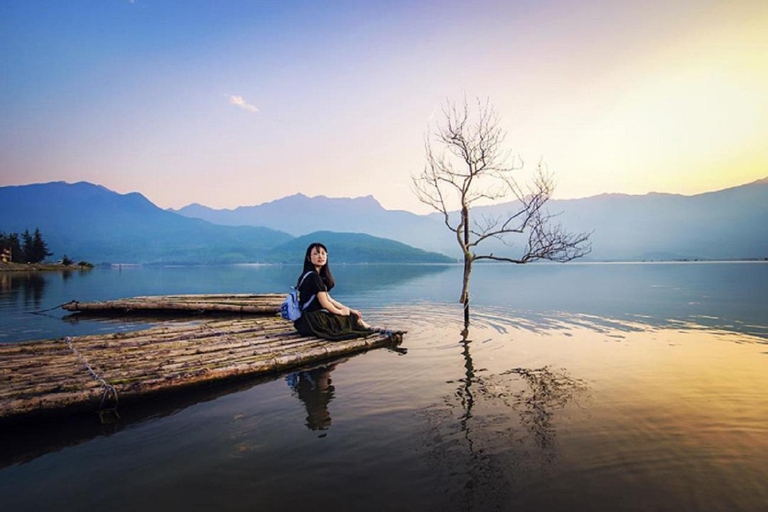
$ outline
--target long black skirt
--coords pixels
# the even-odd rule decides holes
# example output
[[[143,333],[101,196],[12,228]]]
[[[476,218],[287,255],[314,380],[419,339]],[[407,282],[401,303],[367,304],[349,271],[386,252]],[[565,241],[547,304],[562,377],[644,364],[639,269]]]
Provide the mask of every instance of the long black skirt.
[[[324,310],[316,310],[318,311],[304,312],[300,318],[294,322],[295,329],[303,336],[314,336],[333,341],[346,340],[371,334],[371,330],[361,328],[358,324],[359,317],[353,314],[346,316],[341,316],[333,314]]]

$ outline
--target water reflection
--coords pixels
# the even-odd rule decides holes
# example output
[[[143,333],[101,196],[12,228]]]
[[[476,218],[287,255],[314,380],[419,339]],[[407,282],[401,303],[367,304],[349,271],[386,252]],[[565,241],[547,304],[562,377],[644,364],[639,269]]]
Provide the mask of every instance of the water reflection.
[[[529,265],[522,268],[484,264],[473,273],[473,302],[472,321],[490,325],[504,334],[511,327],[541,332],[562,331],[584,326],[606,333],[646,332],[649,327],[744,333],[768,340],[768,264],[665,265]],[[82,323],[75,331],[54,321],[41,322],[39,318],[19,316],[19,301],[24,301],[28,309],[48,308],[71,300],[105,300],[128,296],[197,293],[260,293],[280,291],[295,283],[298,265],[273,266],[147,267],[118,270],[98,268],[86,273],[75,270],[67,281],[56,273],[38,274],[32,277],[2,273],[0,283],[4,288],[0,301],[0,339],[10,342],[100,332],[101,325]],[[456,316],[459,306],[456,302],[462,269],[456,265],[339,265],[333,269],[337,277],[339,298],[368,312],[398,304],[400,309],[428,308],[441,316]]]
[[[338,276],[336,293],[343,294],[353,290],[358,294],[360,290],[371,291],[379,291],[402,286],[426,278],[434,278],[453,269],[456,266],[441,264],[374,264],[370,265],[337,265],[333,267],[334,276]]]
[[[496,399],[501,400],[507,405],[521,412],[520,421],[532,437],[535,445],[544,452],[550,450],[554,447],[556,433],[553,421],[555,411],[563,409],[579,395],[586,393],[589,389],[585,381],[571,377],[565,369],[552,369],[547,366],[535,369],[515,368],[500,374],[497,384],[490,384],[496,389],[485,388],[484,392],[488,395],[493,395]],[[508,398],[507,391],[509,384],[502,378],[509,375],[516,375],[525,382],[526,386],[515,392]]]
[[[43,276],[37,272],[0,272],[0,291],[3,295],[12,299],[20,299],[22,303],[25,307],[38,307],[41,303],[45,292],[46,282]]]
[[[194,388],[168,392],[160,398],[120,405],[118,413],[104,420],[98,413],[76,414],[62,417],[40,418],[18,421],[0,421],[0,468],[12,465],[26,463],[44,455],[87,442],[99,437],[111,436],[130,429],[135,425],[172,416],[192,406],[215,400],[281,379],[283,374],[273,374],[202,385]],[[334,392],[330,374],[337,366],[355,356],[349,356],[321,367],[310,367],[302,371],[295,372],[285,377],[295,394],[305,405],[307,412],[306,427],[314,431],[325,431],[330,427],[331,421],[328,405],[333,400]],[[319,437],[327,435],[323,432]]]
[[[477,270],[471,331],[461,338],[461,306],[455,302],[459,267],[409,280],[355,291],[349,302],[362,307],[373,322],[408,331],[405,358],[379,350],[354,360],[316,386],[294,391],[279,380],[235,395],[236,386],[221,391],[220,400],[174,413],[206,399],[199,396],[139,414],[127,404],[117,425],[101,426],[95,417],[85,426],[57,420],[35,431],[0,432],[0,460],[37,460],[3,469],[0,479],[7,509],[96,508],[117,504],[124,509],[151,508],[162,501],[202,509],[214,493],[227,509],[303,508],[323,503],[327,508],[370,509],[370,496],[395,495],[373,508],[396,510],[676,510],[764,510],[768,499],[768,404],[767,399],[768,265],[490,267]],[[282,290],[284,280],[295,280],[296,269],[271,269],[174,269],[94,272],[88,279],[72,278],[64,289],[62,279],[48,276],[44,308],[75,298],[154,294]],[[131,493],[114,484],[115,475],[132,471],[146,493]],[[2,326],[39,327],[42,318],[26,315],[15,303],[15,316]],[[350,271],[342,285],[351,286],[366,267],[338,267]],[[92,332],[121,329],[120,323],[90,322]],[[90,325],[57,323],[73,331]],[[383,275],[385,268],[370,266],[366,272]],[[22,339],[45,336],[35,331]]]
[[[461,510],[474,510],[505,509],[514,497],[513,489],[523,486],[521,482],[530,477],[537,470],[544,471],[555,460],[556,414],[589,390],[586,381],[572,377],[565,369],[554,369],[547,366],[536,368],[513,368],[495,375],[484,376],[486,369],[476,368],[471,350],[473,342],[469,337],[471,330],[465,323],[460,342],[463,364],[463,377],[446,383],[458,385],[454,393],[444,398],[444,403],[427,411],[432,461],[441,469],[450,474],[446,492],[454,494],[453,499],[461,503]]]
[[[560,334],[570,337],[570,330],[586,328],[595,333],[611,337],[618,341],[633,333],[647,333],[672,329],[683,332],[688,331],[717,334],[729,339],[738,339],[744,342],[764,343],[768,338],[768,324],[757,324],[708,316],[693,316],[686,319],[665,318],[643,315],[626,315],[622,317],[616,317],[558,311],[536,311],[524,309],[514,309],[508,306],[495,306],[484,305],[472,307],[470,320],[473,327],[489,328],[500,334],[507,334],[516,330],[522,330],[541,335]],[[383,317],[406,318],[410,329],[427,329],[435,323],[447,326],[456,326],[459,331],[463,328],[461,304],[453,303],[422,303],[417,307],[430,310],[429,318],[410,313],[409,308],[398,306],[381,307],[370,310],[376,318]]]
[[[768,450],[768,407],[764,391],[768,386],[764,345],[726,343],[713,331],[694,332],[663,328],[632,331],[581,326],[534,329],[513,327],[522,320],[508,307],[509,319],[486,307],[474,308],[471,330],[462,338],[461,306],[429,303],[374,309],[375,321],[409,330],[404,358],[379,349],[353,360],[333,375],[317,366],[304,369],[312,379],[288,388],[282,375],[277,381],[229,396],[174,414],[184,403],[143,415],[143,420],[129,408],[121,409],[120,423],[106,427],[93,423],[77,432],[56,421],[38,430],[36,439],[0,430],[0,457],[26,446],[27,463],[1,470],[0,483],[8,510],[62,508],[85,511],[117,503],[121,509],[152,508],[162,501],[193,509],[210,507],[213,493],[224,509],[243,510],[310,507],[322,502],[326,508],[370,510],[370,496],[388,495],[388,500],[373,507],[390,510],[671,510],[756,511],[765,509]],[[136,494],[114,485],[115,476],[131,470],[146,493]],[[83,445],[39,457],[69,444]],[[319,440],[332,423],[335,434]],[[173,416],[157,421],[152,414]]]
[[[291,373],[286,377],[286,381],[293,391],[294,396],[298,397],[304,404],[307,412],[306,423],[307,428],[313,431],[324,431],[331,427],[331,417],[328,407],[334,396],[334,388],[330,375],[338,363],[333,364],[304,371]],[[327,434],[323,433],[317,437],[323,437]]]
[[[72,300],[89,301],[109,300],[124,297],[154,295],[223,293],[271,293],[285,291],[294,284],[300,269],[298,265],[238,266],[170,267],[97,268],[90,270],[76,270],[61,272],[4,272],[0,273],[0,342],[12,342],[97,333],[103,331],[103,323],[96,321],[64,324],[58,320],[64,313],[55,310],[48,319],[21,314],[33,309],[47,309]],[[347,300],[366,311],[379,304],[380,297],[394,297],[403,289],[423,289],[422,281],[432,279],[453,268],[445,265],[338,265],[334,271],[338,281],[337,292],[342,300]]]
[[[101,422],[98,413],[75,414],[70,416],[0,422],[0,468],[11,465],[27,463],[41,456],[90,441],[95,438],[114,435],[142,422],[171,416],[193,405],[217,399],[228,394],[248,389],[258,384],[274,380],[275,376],[239,382],[225,383],[215,387],[202,387],[198,389],[168,394],[164,400],[153,400],[119,406],[119,418],[115,417],[115,421]]]

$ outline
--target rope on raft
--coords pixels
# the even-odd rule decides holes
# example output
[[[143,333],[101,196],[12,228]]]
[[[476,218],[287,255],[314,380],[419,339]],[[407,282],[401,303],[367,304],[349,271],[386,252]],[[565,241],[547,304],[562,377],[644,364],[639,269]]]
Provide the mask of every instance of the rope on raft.
[[[108,396],[111,395],[114,399],[114,405],[112,409],[116,410],[118,402],[118,393],[114,386],[108,383],[96,373],[84,357],[74,346],[71,337],[68,336],[63,339],[72,352],[76,357],[88,371],[94,379],[98,381],[104,390],[104,393],[99,407],[103,407]]]

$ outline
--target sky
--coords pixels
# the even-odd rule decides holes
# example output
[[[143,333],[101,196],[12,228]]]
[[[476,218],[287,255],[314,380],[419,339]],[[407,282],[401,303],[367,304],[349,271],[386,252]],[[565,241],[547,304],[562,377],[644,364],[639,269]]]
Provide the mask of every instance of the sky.
[[[651,191],[694,194],[747,183],[768,176],[768,7],[766,0],[717,1],[633,0],[418,1],[302,1],[4,0],[0,3],[0,186],[56,181],[90,181],[121,193],[138,191],[162,208],[198,203],[219,209],[254,205],[297,193],[335,197],[374,196],[385,208],[428,212],[411,191],[411,177],[425,167],[424,136],[441,119],[441,105],[467,97],[488,99],[499,113],[507,147],[527,164],[518,177],[523,182],[541,159],[556,179],[555,198],[575,198],[607,193],[643,194]]]

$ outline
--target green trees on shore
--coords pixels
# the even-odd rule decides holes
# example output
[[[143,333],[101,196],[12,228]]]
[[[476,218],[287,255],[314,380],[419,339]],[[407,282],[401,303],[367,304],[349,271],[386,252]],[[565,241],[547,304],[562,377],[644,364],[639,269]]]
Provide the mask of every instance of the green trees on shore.
[[[49,249],[48,245],[43,238],[39,229],[35,229],[34,233],[30,234],[29,230],[25,230],[20,236],[18,233],[8,233],[0,232],[0,252],[4,255],[3,260],[19,263],[40,263],[47,257],[53,254]]]

